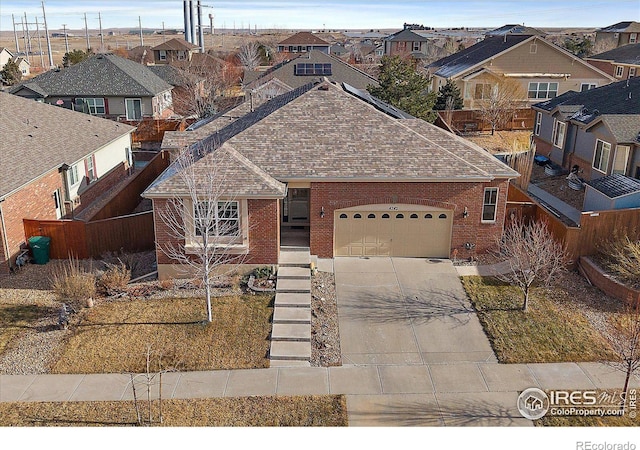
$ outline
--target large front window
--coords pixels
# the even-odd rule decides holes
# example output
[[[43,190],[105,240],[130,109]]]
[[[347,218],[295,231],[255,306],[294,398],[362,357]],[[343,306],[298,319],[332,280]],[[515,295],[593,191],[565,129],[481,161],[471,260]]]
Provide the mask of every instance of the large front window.
[[[194,205],[194,220],[195,236],[201,236],[205,235],[216,237],[234,237],[239,236],[240,226],[239,205],[237,201],[219,201],[217,202],[199,202]]]
[[[596,145],[595,151],[594,153],[593,168],[601,172],[606,173],[607,168],[609,160],[611,149],[611,144],[598,139]]]
[[[558,94],[558,82],[530,82],[528,88],[528,99],[540,99],[555,98]]]
[[[104,98],[75,98],[75,110],[80,111],[93,115],[104,115],[106,112],[105,102]]]

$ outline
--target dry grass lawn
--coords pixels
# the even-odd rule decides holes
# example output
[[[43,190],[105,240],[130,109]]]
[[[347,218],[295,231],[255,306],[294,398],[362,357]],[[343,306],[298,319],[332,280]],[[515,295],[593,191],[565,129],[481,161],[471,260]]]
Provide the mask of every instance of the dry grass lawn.
[[[202,323],[205,316],[205,301],[201,298],[148,300],[142,299],[105,302],[83,311],[80,318],[72,327],[73,334],[65,346],[61,356],[52,368],[52,373],[97,373],[144,372],[147,349],[150,345],[155,355],[162,354],[164,367],[172,367],[182,371],[257,368],[268,367],[269,363],[266,357],[269,347],[268,337],[271,329],[272,295],[244,295],[213,298],[213,323]]]
[[[206,427],[267,426],[347,426],[346,399],[342,396],[298,396],[296,397],[253,397],[213,399],[163,400],[162,404],[163,414],[163,424],[158,423],[158,403],[154,401],[152,410],[154,425],[176,427]],[[133,426],[137,424],[134,404],[131,400],[122,402],[0,403],[0,426]],[[141,405],[146,413],[146,405],[143,401]]]
[[[558,427],[564,426],[565,427],[636,427],[640,426],[640,417],[632,418],[627,414],[622,417],[608,416],[609,417],[586,416],[546,416],[541,419],[534,421],[535,426]]]
[[[522,312],[522,294],[515,288],[489,277],[462,277],[463,285],[488,336],[499,361],[503,363],[536,363],[593,361],[612,360],[615,356],[603,337],[595,330],[570,297],[570,293],[557,286],[551,296],[543,288],[535,288],[531,295],[528,312]]]

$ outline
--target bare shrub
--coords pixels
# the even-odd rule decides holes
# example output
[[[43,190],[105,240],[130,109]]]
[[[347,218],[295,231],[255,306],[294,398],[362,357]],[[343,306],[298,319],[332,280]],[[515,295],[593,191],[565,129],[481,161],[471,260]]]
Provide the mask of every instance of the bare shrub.
[[[606,260],[606,268],[612,272],[615,276],[634,287],[640,287],[640,240],[635,241],[626,236],[622,236],[606,244],[602,250]]]
[[[109,296],[116,295],[125,292],[127,286],[131,278],[131,271],[126,264],[120,261],[118,264],[106,263],[107,268],[99,278],[98,281],[98,285],[102,292]]]
[[[85,270],[79,259],[71,258],[69,260],[54,269],[51,276],[52,286],[54,292],[58,300],[79,302],[95,296],[96,292],[96,282],[95,275],[89,270]]]

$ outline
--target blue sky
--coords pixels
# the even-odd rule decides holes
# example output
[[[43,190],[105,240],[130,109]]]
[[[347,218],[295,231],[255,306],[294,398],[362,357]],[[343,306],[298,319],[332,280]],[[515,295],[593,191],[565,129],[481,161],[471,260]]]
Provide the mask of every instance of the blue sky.
[[[209,25],[208,13],[214,13],[214,27],[239,28],[252,28],[355,29],[401,28],[404,22],[419,23],[437,28],[450,27],[496,27],[508,23],[523,23],[535,27],[602,27],[625,20],[640,21],[640,0],[588,0],[522,1],[507,0],[485,1],[463,0],[372,0],[315,1],[297,0],[203,0],[201,4],[215,7],[202,9],[204,25]],[[182,28],[182,0],[140,0],[134,1],[108,0],[79,0],[75,1],[47,0],[45,4],[49,29],[60,29],[64,23],[68,29],[84,29],[83,13],[87,14],[89,29],[98,29],[98,11],[102,16],[102,27],[137,28],[140,15],[143,27],[161,28],[163,20],[166,28]],[[0,0],[0,30],[12,30],[11,14],[15,15],[17,21],[27,13],[28,22],[42,21],[41,2],[36,0]]]

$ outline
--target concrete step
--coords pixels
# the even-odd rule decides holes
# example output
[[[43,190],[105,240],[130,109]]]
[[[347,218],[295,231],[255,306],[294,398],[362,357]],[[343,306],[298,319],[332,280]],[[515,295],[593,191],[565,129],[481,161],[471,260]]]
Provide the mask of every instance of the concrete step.
[[[272,360],[309,360],[311,356],[311,346],[310,342],[294,342],[274,341],[271,343],[270,358]]]
[[[281,293],[276,293],[275,302],[274,304],[276,308],[283,307],[303,307],[310,308],[311,304],[311,295],[308,293],[295,293],[279,292]]]
[[[281,248],[279,260],[278,262],[279,266],[290,266],[309,267],[310,261],[310,253],[308,249],[304,250],[286,250]]]
[[[305,360],[281,360],[275,359],[270,361],[270,367],[310,367],[311,365],[309,361]]]
[[[304,279],[283,279],[278,276],[276,286],[276,293],[311,293],[311,283],[310,278]]]
[[[291,267],[285,266],[278,269],[277,275],[278,279],[306,279],[310,278],[311,274],[309,267]]]
[[[287,307],[282,307],[278,308],[274,308],[273,320],[273,324],[283,323],[287,323],[310,324],[311,320],[311,313],[310,309],[305,308]]]
[[[311,329],[310,324],[286,323],[274,323],[272,327],[271,340],[274,341],[310,341]]]

